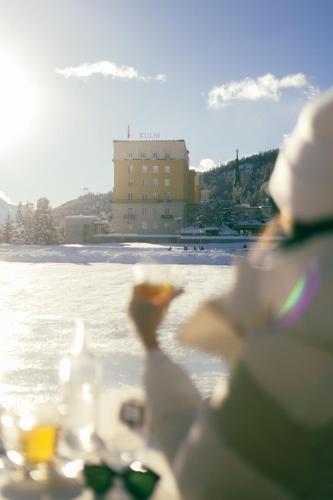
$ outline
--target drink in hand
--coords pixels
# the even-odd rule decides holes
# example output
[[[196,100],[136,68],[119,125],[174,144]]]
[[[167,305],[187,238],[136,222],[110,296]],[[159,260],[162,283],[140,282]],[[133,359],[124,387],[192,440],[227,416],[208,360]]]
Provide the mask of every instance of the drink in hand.
[[[164,302],[170,298],[174,288],[172,284],[168,282],[161,282],[161,283],[145,281],[140,284],[136,285],[134,293],[137,298],[145,300],[153,304],[158,305]]]
[[[174,290],[174,286],[170,278],[171,270],[171,266],[161,265],[150,259],[147,259],[134,266],[134,294],[135,298],[144,300],[149,302],[152,304],[157,305],[161,304],[171,298],[171,296]]]

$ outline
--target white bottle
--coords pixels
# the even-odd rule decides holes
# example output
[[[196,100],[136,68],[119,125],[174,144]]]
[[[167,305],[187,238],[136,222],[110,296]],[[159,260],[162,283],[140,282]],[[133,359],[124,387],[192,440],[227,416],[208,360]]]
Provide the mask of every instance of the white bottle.
[[[96,357],[89,351],[85,329],[83,321],[79,320],[76,323],[76,330],[71,350],[70,356],[63,358],[60,363],[59,373],[62,395],[62,403],[61,407],[63,416],[63,429],[66,435],[71,442],[71,446],[88,450],[94,447],[94,440],[97,434],[99,396],[101,376],[101,367]]]

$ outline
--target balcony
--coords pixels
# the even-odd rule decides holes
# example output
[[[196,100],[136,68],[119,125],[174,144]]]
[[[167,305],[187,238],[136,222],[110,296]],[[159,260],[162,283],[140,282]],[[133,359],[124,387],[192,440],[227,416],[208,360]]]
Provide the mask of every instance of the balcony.
[[[133,220],[135,219],[135,215],[133,214],[125,214],[124,213],[123,218],[129,220]]]
[[[174,217],[172,214],[162,214],[161,217],[162,219],[166,219],[170,220],[175,218]]]

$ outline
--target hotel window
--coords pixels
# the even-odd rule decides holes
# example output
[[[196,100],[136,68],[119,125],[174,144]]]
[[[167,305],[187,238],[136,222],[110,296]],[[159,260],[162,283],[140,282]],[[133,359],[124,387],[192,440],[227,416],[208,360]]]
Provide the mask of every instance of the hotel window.
[[[153,159],[158,159],[158,153],[154,152],[156,153],[153,153]]]
[[[130,177],[128,180],[128,186],[133,186],[134,182],[132,178]]]
[[[165,215],[169,215],[170,213],[170,209],[169,208],[165,208],[164,213],[165,211]]]
[[[165,192],[164,195],[164,200],[166,201],[170,201],[170,192]]]
[[[153,168],[153,174],[158,174],[158,165],[154,165]]]
[[[129,174],[133,173],[134,168],[133,165],[129,165],[128,168],[128,172]]]
[[[166,160],[171,159],[170,153],[166,153],[165,155],[165,159],[168,159]]]
[[[143,152],[140,153],[140,158],[143,159],[147,158],[146,157],[146,154]]]
[[[153,216],[155,216],[156,218],[157,214],[157,208],[153,208]]]
[[[142,215],[145,216],[147,215],[147,209],[148,208],[144,207],[142,209]]]
[[[133,159],[133,154],[132,153],[128,153],[128,159]]]
[[[158,180],[159,179],[155,178],[153,180],[153,187],[158,187]]]
[[[147,230],[148,229],[148,225],[147,221],[143,220],[145,221],[142,221],[142,228],[143,230]]]
[[[164,181],[164,185],[165,187],[169,187],[170,185],[170,179],[168,178],[167,177]]]
[[[153,200],[157,202],[158,200],[159,202],[159,197],[158,193],[154,192],[153,195]]]
[[[147,179],[143,179],[142,182],[142,186],[147,186],[148,184],[148,183]]]
[[[128,195],[128,201],[132,201],[133,197],[132,192],[129,192]]]
[[[170,173],[170,166],[169,165],[165,165],[164,168],[165,173]]]
[[[142,199],[143,201],[147,201],[148,197],[148,194],[147,193],[143,193],[142,195]]]
[[[143,165],[142,168],[142,173],[146,174],[148,170],[148,167],[145,165]]]

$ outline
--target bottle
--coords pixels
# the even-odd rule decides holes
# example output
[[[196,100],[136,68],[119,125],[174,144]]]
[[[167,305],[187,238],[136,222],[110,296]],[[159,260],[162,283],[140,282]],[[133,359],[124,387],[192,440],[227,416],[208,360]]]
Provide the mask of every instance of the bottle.
[[[61,360],[59,370],[59,376],[61,388],[61,410],[63,421],[62,427],[66,438],[71,447],[79,448],[90,451],[94,448],[97,435],[99,397],[99,393],[101,377],[101,367],[96,357],[90,351],[88,347],[87,337],[83,321],[77,319],[76,324],[76,329],[70,355]]]

